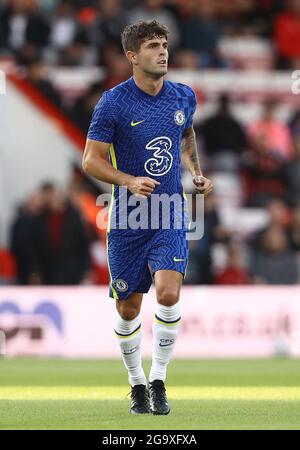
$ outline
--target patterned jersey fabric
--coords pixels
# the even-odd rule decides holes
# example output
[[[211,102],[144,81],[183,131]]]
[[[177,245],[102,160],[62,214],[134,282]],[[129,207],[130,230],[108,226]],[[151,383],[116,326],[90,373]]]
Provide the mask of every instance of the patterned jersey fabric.
[[[196,107],[196,98],[192,89],[185,85],[168,81],[164,81],[161,91],[155,96],[149,95],[139,88],[132,77],[123,83],[104,93],[95,108],[88,134],[89,139],[110,143],[110,160],[114,167],[128,174],[135,176],[146,176],[161,182],[151,194],[166,194],[170,196],[177,194],[181,199],[180,209],[176,200],[170,202],[170,228],[180,228],[178,218],[182,219],[182,229],[186,229],[186,211],[183,190],[181,182],[181,142],[184,129],[192,126],[193,117]],[[114,198],[112,215],[114,219],[109,231],[124,229],[127,226],[120,226],[119,214],[126,208],[127,217],[137,204],[132,205],[129,201],[130,193],[125,194],[119,186],[113,186],[113,194]],[[147,204],[149,218],[152,210],[152,228],[165,228],[162,219],[169,213],[160,206],[153,207],[150,196],[147,200],[138,200]],[[122,195],[126,197],[126,201],[121,201]],[[150,220],[147,221],[149,229]]]

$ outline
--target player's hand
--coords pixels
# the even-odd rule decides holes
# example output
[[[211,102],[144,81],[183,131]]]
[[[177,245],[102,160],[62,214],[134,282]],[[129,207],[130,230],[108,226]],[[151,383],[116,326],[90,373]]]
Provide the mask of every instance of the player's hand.
[[[193,179],[193,183],[194,183],[196,187],[196,191],[200,193],[205,195],[205,196],[212,192],[213,188],[213,185],[211,180],[203,176],[195,176]]]
[[[157,186],[161,184],[157,181],[148,177],[132,177],[132,178],[127,185],[127,187],[129,191],[137,196],[145,198],[149,197],[155,188]]]

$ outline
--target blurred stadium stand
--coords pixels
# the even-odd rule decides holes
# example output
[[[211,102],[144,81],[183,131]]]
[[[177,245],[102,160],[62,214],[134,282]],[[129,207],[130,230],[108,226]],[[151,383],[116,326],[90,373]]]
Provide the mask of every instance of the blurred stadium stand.
[[[87,179],[80,170],[81,153],[92,111],[103,91],[128,78],[132,73],[120,45],[120,33],[125,25],[137,19],[158,19],[171,29],[169,79],[191,85],[197,94],[198,102],[195,124],[202,168],[214,180],[214,195],[206,199],[205,236],[199,241],[191,243],[191,253],[186,282],[193,284],[294,284],[300,281],[300,96],[292,92],[292,71],[300,68],[300,0],[232,0],[226,3],[215,0],[106,0],[68,1],[8,0],[0,2],[0,68],[7,74],[7,94],[0,97],[0,104],[5,113],[0,119],[0,176],[1,199],[4,206],[0,212],[0,284],[58,284],[42,276],[41,264],[24,275],[31,263],[24,262],[34,247],[30,245],[18,247],[18,242],[30,241],[36,222],[44,216],[54,242],[65,218],[64,207],[80,212],[83,241],[87,242],[89,256],[75,283],[107,284],[108,280],[105,249],[105,233],[96,228],[97,207],[95,201],[97,194],[108,190],[109,186]],[[52,199],[46,208],[43,190],[48,179],[55,185]],[[53,263],[61,250],[50,242],[47,256]],[[190,176],[184,172],[183,179],[186,192],[193,192]],[[18,240],[14,234],[18,223],[21,228]],[[57,214],[57,202],[65,205]],[[69,284],[68,277],[59,284]]]

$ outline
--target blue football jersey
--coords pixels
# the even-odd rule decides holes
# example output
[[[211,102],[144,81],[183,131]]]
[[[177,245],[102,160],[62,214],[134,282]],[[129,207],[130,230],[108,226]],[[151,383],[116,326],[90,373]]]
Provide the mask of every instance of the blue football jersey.
[[[184,129],[191,127],[196,106],[196,97],[194,91],[186,85],[165,80],[161,91],[155,96],[146,93],[137,86],[132,76],[131,78],[104,93],[95,108],[88,133],[88,139],[110,143],[110,161],[114,167],[128,174],[135,176],[145,176],[158,180],[161,184],[154,189],[153,194],[169,194],[167,195],[179,194],[184,204],[184,194],[181,179],[181,142]],[[113,212],[118,216],[120,203],[119,192],[119,186],[113,186]],[[171,204],[171,228],[176,213]],[[161,216],[158,221],[157,228],[161,227]],[[150,209],[150,196],[147,200]]]

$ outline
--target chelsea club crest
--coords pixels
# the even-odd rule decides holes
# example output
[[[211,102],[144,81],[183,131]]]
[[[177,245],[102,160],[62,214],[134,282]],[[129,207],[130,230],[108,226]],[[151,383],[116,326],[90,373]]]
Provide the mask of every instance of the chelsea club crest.
[[[119,291],[122,292],[126,292],[128,290],[128,286],[127,282],[121,279],[118,279],[112,283],[114,288]]]
[[[174,120],[177,125],[182,126],[185,122],[185,114],[183,110],[177,110],[174,115]]]

